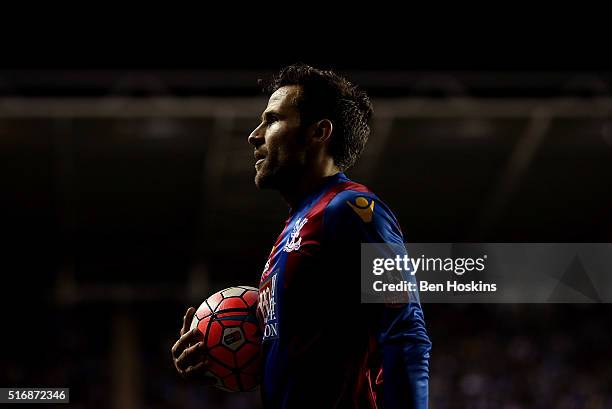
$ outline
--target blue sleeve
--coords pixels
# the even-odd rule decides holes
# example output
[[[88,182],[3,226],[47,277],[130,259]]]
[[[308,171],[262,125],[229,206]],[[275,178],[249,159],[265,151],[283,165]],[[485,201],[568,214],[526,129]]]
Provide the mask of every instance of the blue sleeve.
[[[372,327],[382,353],[383,383],[383,400],[385,409],[396,408],[427,409],[428,405],[429,362],[431,343],[426,331],[423,312],[418,301],[397,305],[370,304],[368,307],[376,310]],[[401,248],[405,251],[402,232],[395,217],[388,207],[373,194],[350,191],[342,191],[332,200],[326,209],[324,217],[324,239],[339,243],[385,243],[402,244]]]

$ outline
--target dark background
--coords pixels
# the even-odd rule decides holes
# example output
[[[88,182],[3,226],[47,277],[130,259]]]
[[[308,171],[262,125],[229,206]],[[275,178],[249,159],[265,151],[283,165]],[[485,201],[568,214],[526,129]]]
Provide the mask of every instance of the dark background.
[[[257,393],[231,394],[183,383],[173,371],[169,350],[177,335],[185,308],[230,285],[254,285],[288,211],[277,193],[255,189],[252,150],[245,141],[267,101],[257,86],[257,78],[266,78],[282,64],[225,61],[182,68],[144,62],[125,68],[18,67],[0,69],[0,139],[2,202],[2,347],[0,354],[0,385],[17,387],[44,386],[71,387],[71,407],[95,408],[258,407]],[[520,67],[499,61],[479,70],[460,62],[443,69],[426,62],[409,64],[385,62],[338,63],[322,58],[307,62],[342,71],[371,94],[375,108],[372,136],[359,164],[347,174],[373,189],[396,213],[408,242],[609,242],[612,237],[612,70],[589,68]],[[612,408],[609,306],[600,304],[464,305],[424,305],[432,346],[430,408]]]

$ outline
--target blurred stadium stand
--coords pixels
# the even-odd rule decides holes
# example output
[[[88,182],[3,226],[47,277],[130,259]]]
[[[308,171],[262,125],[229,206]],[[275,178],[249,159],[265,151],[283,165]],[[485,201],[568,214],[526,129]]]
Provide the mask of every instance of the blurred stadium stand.
[[[274,70],[235,70],[221,71],[0,71],[0,140],[3,230],[6,256],[2,261],[5,336],[1,356],[0,384],[8,386],[71,386],[72,407],[95,408],[258,407],[256,393],[231,395],[182,383],[173,371],[169,353],[186,306],[200,303],[208,294],[228,285],[256,283],[270,248],[282,226],[288,210],[275,192],[260,192],[253,186],[253,157],[246,140],[266,102],[255,80],[268,77]],[[408,72],[388,71],[348,71],[349,76],[371,93],[375,107],[372,137],[361,160],[349,176],[370,186],[395,210],[408,242],[463,241],[612,242],[612,72]],[[425,312],[433,339],[431,409],[462,408],[611,408],[609,305],[425,305]]]

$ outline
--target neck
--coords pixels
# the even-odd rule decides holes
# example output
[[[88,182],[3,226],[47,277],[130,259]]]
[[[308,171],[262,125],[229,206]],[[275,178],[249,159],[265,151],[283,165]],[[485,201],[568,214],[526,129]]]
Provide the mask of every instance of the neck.
[[[290,186],[279,190],[281,195],[290,208],[295,209],[302,201],[310,193],[323,183],[325,178],[332,176],[340,172],[340,171],[337,167],[332,165],[321,169],[317,172],[304,173],[302,177],[296,178],[292,180]]]

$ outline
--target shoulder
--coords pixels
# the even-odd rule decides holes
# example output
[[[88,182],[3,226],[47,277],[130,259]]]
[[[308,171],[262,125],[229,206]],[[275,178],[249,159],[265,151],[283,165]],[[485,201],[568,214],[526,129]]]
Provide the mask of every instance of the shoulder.
[[[371,233],[376,232],[383,236],[381,239],[390,235],[402,237],[402,234],[397,219],[389,207],[375,194],[364,186],[356,183],[351,183],[343,190],[337,193],[326,207],[324,215],[324,224],[331,229],[336,229],[341,228],[347,232],[366,231]]]
[[[369,223],[382,216],[389,217],[397,224],[395,216],[387,204],[365,186],[355,183],[351,183],[347,188],[337,193],[333,199],[328,204],[325,210],[330,216],[348,217],[353,216],[365,223]]]

